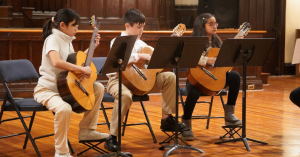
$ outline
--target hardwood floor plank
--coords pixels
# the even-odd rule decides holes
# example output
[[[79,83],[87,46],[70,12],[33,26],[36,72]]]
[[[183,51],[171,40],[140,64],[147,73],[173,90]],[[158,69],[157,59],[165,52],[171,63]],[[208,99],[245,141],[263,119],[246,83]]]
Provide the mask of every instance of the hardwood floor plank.
[[[299,131],[300,117],[299,119],[300,109],[289,100],[289,95],[292,90],[300,86],[300,78],[294,77],[269,77],[269,85],[264,86],[264,90],[260,91],[247,91],[247,129],[246,131],[247,137],[268,143],[268,145],[262,145],[254,142],[248,141],[251,151],[249,153],[245,148],[243,142],[228,143],[218,145],[213,143],[220,141],[219,137],[225,134],[225,131],[220,127],[224,125],[224,119],[211,119],[210,124],[210,128],[206,130],[206,120],[202,120],[196,119],[192,121],[193,130],[195,137],[195,141],[188,141],[192,146],[203,150],[206,154],[201,154],[195,151],[182,149],[174,151],[170,156],[174,157],[185,156],[209,156],[238,157],[242,156],[251,157],[267,157],[282,156],[287,157],[296,156],[300,156],[300,138]],[[147,126],[131,126],[126,128],[125,136],[122,139],[122,147],[124,152],[131,152],[134,156],[143,157],[153,157],[162,156],[165,152],[158,149],[160,147],[159,142],[163,141],[166,137],[164,133],[160,131],[161,107],[161,95],[150,95],[150,101],[144,103],[146,109],[156,137],[158,142],[154,144],[151,135]],[[13,157],[17,156],[28,157],[36,156],[36,154],[30,142],[29,141],[27,149],[22,149],[25,135],[15,137],[0,139],[0,157]],[[53,121],[54,117],[50,111],[37,113],[32,130],[32,136],[38,136],[53,133]],[[68,136],[75,151],[74,157],[78,153],[87,147],[78,143],[78,126],[83,114],[72,113],[71,124]],[[54,156],[54,141],[53,137],[47,137],[36,141],[38,147],[42,156],[47,157]],[[11,122],[5,122],[0,125],[0,136],[16,133],[24,130],[19,120]],[[128,123],[146,122],[139,103],[134,102],[130,110]],[[219,96],[215,97],[212,112],[212,116],[223,116],[223,111]],[[208,110],[208,105],[204,104],[196,105],[194,115],[207,114]],[[236,113],[237,117],[242,118],[241,109],[242,111],[242,93],[240,92],[237,100]],[[96,152],[91,150],[80,156],[87,157],[100,155]],[[17,116],[14,112],[4,112],[3,119],[10,118]],[[107,125],[100,125],[97,130],[103,132],[108,132]],[[99,122],[105,122],[102,111],[99,111]],[[209,101],[211,97],[201,97],[200,100],[205,100]],[[104,103],[105,107],[111,107],[112,103]],[[182,108],[179,104],[179,115],[182,115]],[[111,110],[107,110],[109,120],[111,116]],[[23,115],[28,115],[32,112],[22,112]],[[25,120],[27,125],[30,123],[28,118]],[[227,97],[224,97],[224,101],[227,102]]]

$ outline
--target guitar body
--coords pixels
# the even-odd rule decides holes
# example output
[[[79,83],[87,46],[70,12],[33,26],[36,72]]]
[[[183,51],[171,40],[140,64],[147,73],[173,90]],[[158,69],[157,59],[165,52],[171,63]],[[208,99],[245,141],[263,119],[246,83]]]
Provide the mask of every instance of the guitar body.
[[[226,73],[232,69],[234,67],[216,67],[206,66],[204,67],[198,66],[195,68],[190,68],[187,72],[187,78],[190,83],[194,86],[198,88],[202,93],[210,96],[214,96],[215,95],[224,88],[226,81]],[[239,36],[244,36],[248,34],[248,32],[251,28],[250,24],[246,22],[245,22],[240,26],[238,34],[234,37],[235,39],[241,37]],[[206,56],[209,57],[217,57],[219,53],[220,49],[218,48],[211,48],[208,52]]]
[[[97,71],[95,66],[91,61],[90,69],[91,67],[92,72],[90,76],[88,77],[82,74],[78,74],[74,72],[68,71],[64,71],[59,74],[57,81],[57,85],[59,93],[63,100],[70,104],[74,112],[79,113],[84,112],[93,108],[95,103],[95,96],[94,91],[93,84],[97,78]],[[79,52],[71,54],[68,57],[67,62],[78,65],[79,66],[83,66],[85,63],[87,56],[84,52],[80,51]],[[86,91],[87,95],[80,87],[76,82],[75,80],[77,80]]]
[[[190,83],[194,86],[198,88],[203,94],[210,95],[212,96],[215,95],[224,88],[226,81],[226,73],[232,69],[232,67],[214,67],[208,66],[202,67],[198,65],[196,68],[190,68],[187,72],[187,78]],[[207,55],[207,57],[217,57],[220,49],[218,48],[213,48],[211,49],[210,49]],[[216,80],[205,72],[205,71],[201,69],[203,68],[209,71],[214,77],[215,75]]]
[[[125,71],[123,72],[122,73],[122,83],[130,90],[136,95],[143,95],[149,93],[149,92],[154,86],[156,79],[156,74],[162,71],[164,69],[146,69],[144,65],[145,61],[140,60],[134,64],[142,73],[142,75],[138,73],[138,72],[133,66],[133,64],[129,64],[127,66]],[[139,53],[148,54],[152,55],[153,51],[153,48],[149,46],[147,46],[143,48]]]

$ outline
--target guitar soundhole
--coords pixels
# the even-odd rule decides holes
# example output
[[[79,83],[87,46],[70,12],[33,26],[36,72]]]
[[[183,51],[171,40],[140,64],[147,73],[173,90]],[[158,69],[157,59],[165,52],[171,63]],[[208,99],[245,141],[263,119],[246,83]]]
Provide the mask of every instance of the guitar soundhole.
[[[91,77],[85,74],[82,75],[86,78],[90,78]],[[85,67],[85,63],[81,63],[83,64],[80,66]]]

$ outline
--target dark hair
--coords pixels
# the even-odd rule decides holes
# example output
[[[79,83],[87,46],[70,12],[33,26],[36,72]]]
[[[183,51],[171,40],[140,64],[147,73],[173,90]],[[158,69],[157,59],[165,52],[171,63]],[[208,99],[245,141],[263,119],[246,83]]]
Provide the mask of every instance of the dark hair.
[[[136,9],[130,9],[128,10],[127,10],[123,18],[123,20],[124,24],[128,23],[131,25],[129,26],[133,26],[136,23],[141,24],[145,23],[145,17],[143,13]]]
[[[52,22],[52,18],[46,23],[43,29],[43,39],[45,40],[48,36],[52,34],[52,28],[54,25],[54,28],[59,29],[60,27],[60,23],[63,22],[68,26],[70,22],[74,21],[75,20],[74,26],[78,24],[80,22],[80,18],[78,14],[74,11],[71,9],[67,8],[63,8],[63,9],[58,10],[55,16],[54,17],[54,22]]]
[[[195,19],[193,31],[191,35],[192,36],[207,36],[205,30],[205,25],[207,22],[209,18],[215,17],[215,16],[209,13],[204,13],[200,15]],[[217,34],[213,35],[212,36],[212,45],[210,46],[220,48],[222,44],[222,41]]]

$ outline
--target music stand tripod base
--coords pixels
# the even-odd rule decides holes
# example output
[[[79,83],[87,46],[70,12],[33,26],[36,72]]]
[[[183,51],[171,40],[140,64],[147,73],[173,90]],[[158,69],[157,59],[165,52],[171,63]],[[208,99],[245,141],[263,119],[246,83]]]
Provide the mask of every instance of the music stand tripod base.
[[[148,69],[176,68],[175,74],[176,78],[176,89],[179,89],[179,83],[178,72],[179,68],[195,68],[199,60],[201,53],[194,53],[194,50],[198,50],[202,52],[201,50],[205,50],[206,46],[208,43],[208,37],[160,37],[158,40],[149,64]],[[174,150],[179,149],[186,149],[195,150],[201,153],[205,152],[200,149],[188,146],[183,146],[178,143],[178,94],[179,96],[178,90],[176,90],[175,111],[175,132],[174,145],[165,145],[161,147],[163,148],[170,147],[170,149],[164,153],[164,156],[169,156]]]
[[[217,58],[222,58],[216,60],[215,65],[217,67],[230,67],[239,66],[243,68],[243,74],[242,79],[243,84],[242,111],[242,122],[243,120],[242,129],[242,137],[229,140],[225,141],[217,142],[214,144],[219,144],[229,142],[243,141],[245,146],[248,151],[251,151],[247,140],[259,143],[266,145],[268,143],[252,139],[246,137],[246,99],[246,83],[247,66],[263,66],[267,59],[269,53],[274,43],[275,39],[273,38],[254,38],[250,39],[228,39],[224,40],[223,44]]]
[[[119,88],[119,98],[123,97],[122,96],[122,71],[124,71],[128,62],[131,53],[134,46],[135,40],[136,42],[137,35],[134,35],[130,36],[121,36],[116,38],[111,49],[109,53],[106,61],[103,67],[102,72],[101,74],[105,74],[113,72],[119,72],[119,80],[118,84]],[[122,99],[119,99],[118,104],[118,139],[117,152],[115,153],[108,154],[104,154],[97,157],[108,157],[112,156],[121,157],[132,157],[132,154],[128,152],[122,152],[121,141],[121,109]]]

